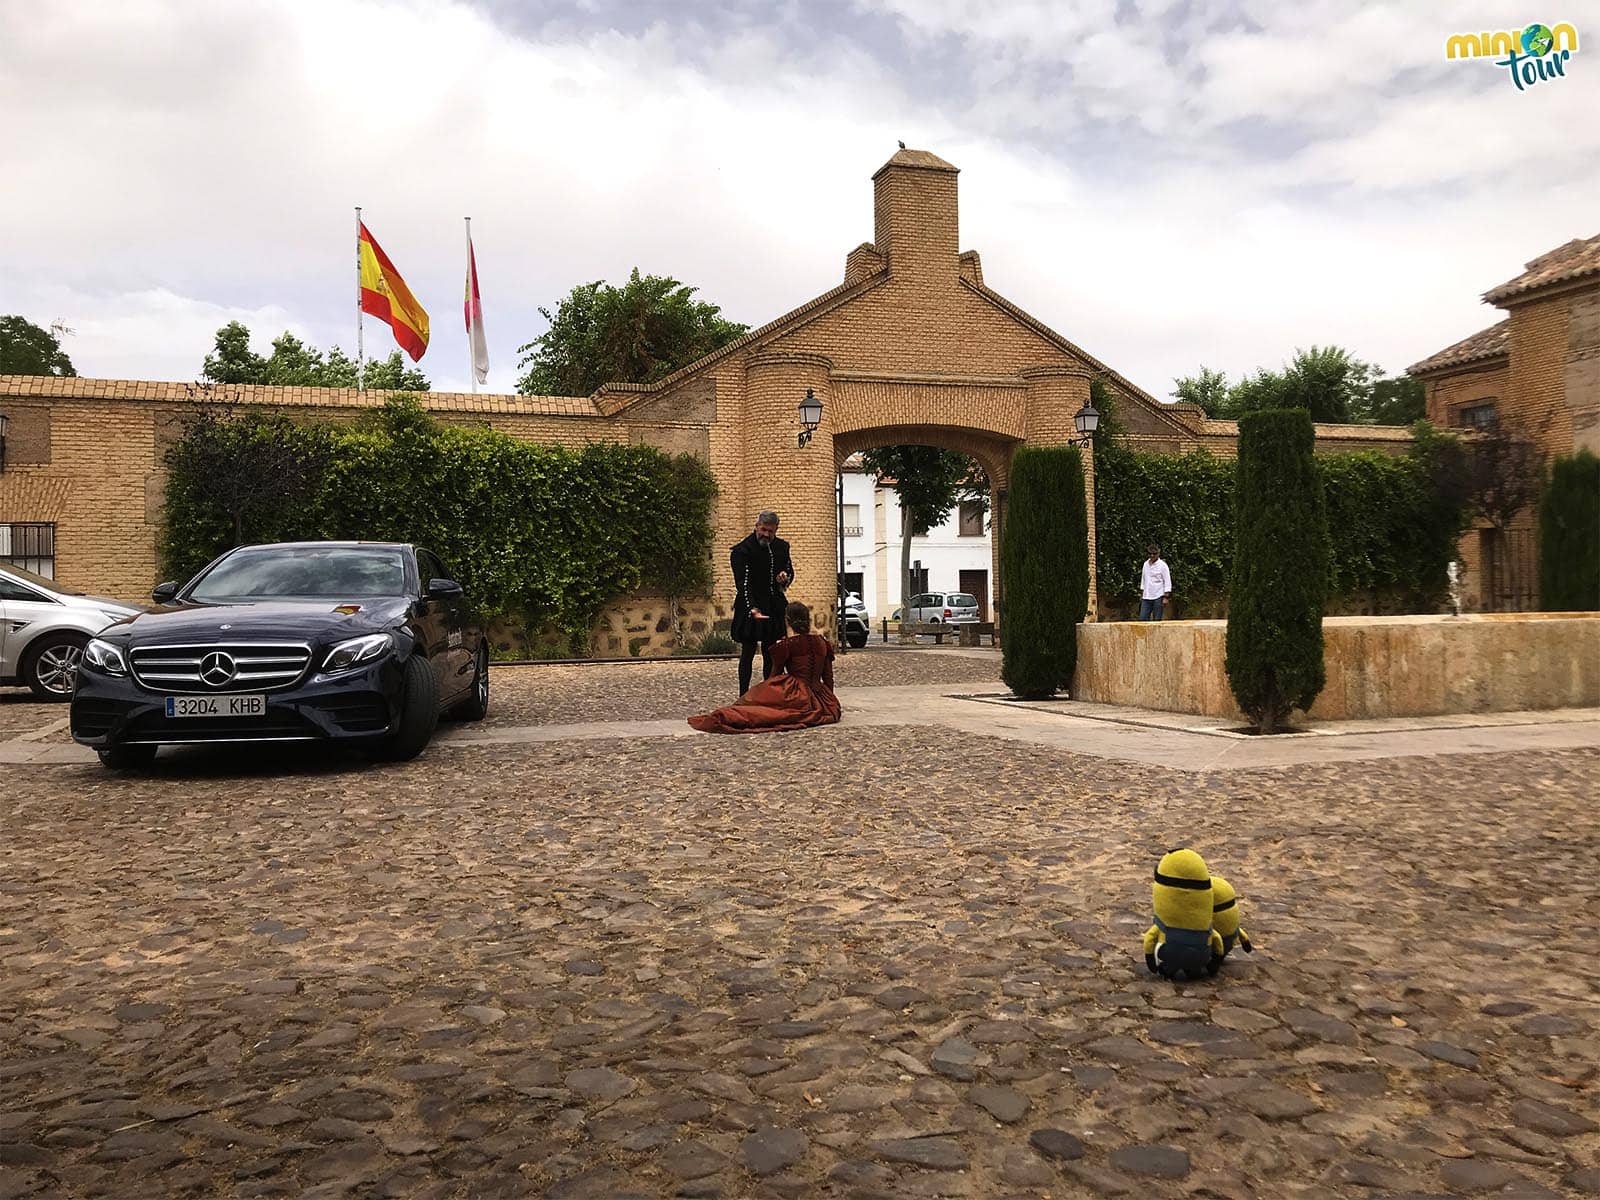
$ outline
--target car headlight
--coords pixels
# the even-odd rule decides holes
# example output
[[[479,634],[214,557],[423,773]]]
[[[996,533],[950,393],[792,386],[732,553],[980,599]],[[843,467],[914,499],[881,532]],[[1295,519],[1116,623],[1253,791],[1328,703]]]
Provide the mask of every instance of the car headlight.
[[[329,674],[344,671],[378,658],[393,649],[393,637],[387,633],[377,633],[347,640],[336,645],[330,650],[322,668],[322,673]]]
[[[95,638],[87,643],[83,655],[83,662],[92,668],[108,675],[123,676],[129,672],[121,648],[108,642]]]

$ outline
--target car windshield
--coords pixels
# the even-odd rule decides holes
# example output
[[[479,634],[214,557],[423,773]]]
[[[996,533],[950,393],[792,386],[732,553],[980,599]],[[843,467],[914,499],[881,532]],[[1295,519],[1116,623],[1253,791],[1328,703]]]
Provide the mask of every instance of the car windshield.
[[[266,547],[244,550],[229,556],[199,578],[188,591],[187,599],[198,602],[226,604],[268,600],[340,600],[356,597],[404,597],[407,593],[404,560],[401,550],[383,547]]]
[[[22,582],[45,592],[58,595],[80,596],[84,593],[66,589],[53,580],[9,563],[0,562],[0,568],[7,574]]]
[[[963,593],[949,594],[949,604],[953,607],[975,607],[977,602],[974,595]]]

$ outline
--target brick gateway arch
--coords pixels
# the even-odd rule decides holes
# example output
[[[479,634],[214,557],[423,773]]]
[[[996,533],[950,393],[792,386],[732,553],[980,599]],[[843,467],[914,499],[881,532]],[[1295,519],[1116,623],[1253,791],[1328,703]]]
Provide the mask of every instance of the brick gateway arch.
[[[834,474],[851,453],[883,444],[928,444],[969,454],[988,472],[998,524],[992,577],[998,581],[998,545],[1004,534],[1003,501],[1014,453],[1022,444],[1060,445],[1074,436],[1073,417],[1088,399],[1090,378],[1099,377],[1122,398],[1122,410],[1144,409],[1158,425],[1170,420],[1158,402],[984,285],[978,253],[958,250],[957,168],[928,152],[901,149],[874,176],[875,238],[847,255],[844,284],[655,386],[637,389],[602,389],[600,403],[617,403],[616,415],[672,411],[672,397],[698,395],[708,421],[703,449],[721,483],[718,541],[725,545],[742,536],[756,510],[779,510],[797,562],[792,596],[814,606],[822,626],[833,629],[837,558]],[[823,403],[823,421],[808,445],[797,446],[797,405],[809,390]],[[716,598],[719,616],[732,598],[720,590]]]

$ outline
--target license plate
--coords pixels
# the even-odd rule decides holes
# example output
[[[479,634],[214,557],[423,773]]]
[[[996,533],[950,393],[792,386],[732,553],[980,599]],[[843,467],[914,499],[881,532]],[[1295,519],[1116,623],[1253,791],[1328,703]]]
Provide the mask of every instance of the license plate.
[[[186,696],[169,697],[165,698],[165,713],[168,718],[262,717],[266,712],[266,699],[264,695],[250,695]]]

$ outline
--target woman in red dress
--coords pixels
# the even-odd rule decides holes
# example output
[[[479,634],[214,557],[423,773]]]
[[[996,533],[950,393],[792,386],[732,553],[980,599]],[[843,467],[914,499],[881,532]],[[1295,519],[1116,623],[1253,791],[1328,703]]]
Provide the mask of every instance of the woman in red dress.
[[[840,706],[834,691],[833,661],[835,648],[823,637],[810,633],[811,615],[807,606],[797,602],[788,604],[784,616],[792,634],[773,645],[770,675],[747,691],[738,702],[709,713],[688,717],[689,724],[699,731],[731,733],[796,729],[839,722]]]

